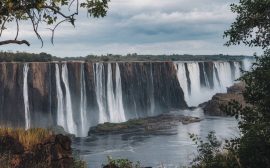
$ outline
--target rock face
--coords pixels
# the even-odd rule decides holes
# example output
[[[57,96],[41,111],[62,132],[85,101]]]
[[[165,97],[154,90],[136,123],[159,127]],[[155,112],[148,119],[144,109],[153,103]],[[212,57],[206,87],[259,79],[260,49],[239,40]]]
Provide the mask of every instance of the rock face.
[[[94,127],[91,127],[88,134],[91,135],[95,135],[114,134],[133,133],[154,134],[155,134],[160,131],[171,129],[180,124],[180,123],[185,124],[187,124],[202,121],[199,118],[180,115],[164,114],[157,116],[138,119],[133,119],[126,122],[120,123],[108,123],[100,124]]]
[[[238,83],[227,89],[227,93],[219,93],[213,96],[211,100],[207,102],[200,105],[203,109],[205,113],[205,114],[213,116],[226,116],[226,112],[225,114],[220,108],[221,105],[225,105],[228,104],[229,101],[234,100],[238,101],[241,104],[245,106],[246,104],[243,97],[242,93],[245,87],[243,83]]]
[[[184,94],[179,84],[173,62],[133,62],[129,63],[121,62],[102,62],[98,63],[86,62],[33,62],[31,63],[0,63],[0,121],[1,125],[16,127],[25,127],[26,123],[26,106],[25,102],[28,102],[30,127],[47,127],[59,125],[57,118],[59,119],[58,112],[59,110],[72,117],[77,128],[81,128],[82,108],[82,93],[84,94],[86,103],[84,110],[88,111],[87,112],[86,120],[93,125],[97,124],[100,121],[101,105],[108,121],[113,117],[108,115],[116,110],[111,111],[110,100],[108,98],[110,93],[114,94],[112,98],[116,99],[117,107],[122,105],[124,110],[126,118],[143,117],[151,115],[156,115],[177,108],[188,108],[184,98]],[[117,67],[119,68],[121,89],[121,93],[116,93],[118,88],[116,76]],[[60,101],[57,92],[57,72],[60,80],[59,85],[62,96]],[[26,79],[24,71],[26,65],[29,68]],[[122,94],[122,104],[118,100],[118,94]],[[71,104],[67,104],[68,97],[70,92]],[[27,101],[24,95],[25,87],[27,88]],[[64,73],[64,67],[67,67],[67,73]],[[85,90],[81,90],[83,85],[85,85]],[[67,114],[69,109],[73,114]],[[59,109],[59,103],[63,108]],[[55,70],[58,65],[59,71]],[[98,91],[102,95],[97,95]],[[109,87],[110,81],[112,87]]]
[[[0,159],[2,160],[6,156],[7,164],[13,168],[27,168],[34,167],[39,168],[37,167],[64,168],[72,168],[74,164],[74,161],[72,156],[71,141],[69,137],[61,135],[52,135],[51,137],[45,140],[41,143],[35,145],[30,149],[26,149],[15,139],[9,136],[0,137]]]

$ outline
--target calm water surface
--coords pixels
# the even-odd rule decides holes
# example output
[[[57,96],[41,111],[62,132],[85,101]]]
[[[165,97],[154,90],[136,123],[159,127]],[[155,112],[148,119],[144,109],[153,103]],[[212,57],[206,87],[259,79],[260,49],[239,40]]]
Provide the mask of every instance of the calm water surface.
[[[144,166],[151,166],[157,168],[162,167],[171,168],[175,168],[188,165],[196,155],[196,147],[189,137],[187,133],[193,133],[203,137],[207,136],[208,132],[214,130],[216,133],[219,139],[223,140],[227,138],[238,136],[239,132],[237,128],[237,123],[234,118],[222,117],[214,117],[204,116],[201,109],[197,109],[193,111],[179,111],[173,113],[178,113],[191,116],[197,116],[203,118],[203,121],[186,125],[180,125],[174,129],[155,135],[139,135],[129,134],[117,135],[97,136],[82,138],[76,138],[74,142],[73,147],[78,153],[80,157],[88,163],[89,168],[100,168],[102,164],[105,164],[107,160],[107,156],[111,156],[114,158],[127,158],[135,162],[138,161]]]

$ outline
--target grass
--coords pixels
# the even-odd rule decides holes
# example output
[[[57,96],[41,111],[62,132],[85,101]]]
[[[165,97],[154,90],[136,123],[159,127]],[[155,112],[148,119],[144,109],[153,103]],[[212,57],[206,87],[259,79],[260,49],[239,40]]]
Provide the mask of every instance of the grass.
[[[16,139],[24,146],[25,150],[31,149],[33,146],[40,143],[51,136],[52,134],[52,132],[48,130],[40,128],[32,128],[28,130],[27,131],[21,128],[14,129],[10,128],[0,128],[0,137],[3,136],[7,136],[7,135],[12,137],[15,139]]]

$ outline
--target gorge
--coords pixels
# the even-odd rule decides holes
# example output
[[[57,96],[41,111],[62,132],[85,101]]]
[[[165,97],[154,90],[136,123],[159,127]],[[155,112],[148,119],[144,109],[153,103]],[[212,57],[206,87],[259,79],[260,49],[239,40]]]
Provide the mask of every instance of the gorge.
[[[0,63],[0,119],[1,125],[15,127],[22,127],[27,129],[31,127],[48,127],[57,125],[61,126],[68,132],[81,137],[87,136],[89,128],[100,123],[108,122],[117,123],[126,121],[133,118],[138,118],[150,116],[155,116],[176,109],[186,109],[190,107],[196,106],[208,100],[217,92],[226,92],[226,88],[232,85],[235,79],[239,78],[241,74],[240,69],[248,69],[251,60],[244,60],[238,61],[186,61],[168,62],[164,61],[146,62],[84,62],[80,61],[54,62],[5,63],[5,62]]]

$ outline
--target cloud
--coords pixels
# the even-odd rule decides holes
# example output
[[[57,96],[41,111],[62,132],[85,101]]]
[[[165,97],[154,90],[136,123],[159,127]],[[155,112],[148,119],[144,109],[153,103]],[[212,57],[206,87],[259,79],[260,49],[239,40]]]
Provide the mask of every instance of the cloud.
[[[222,37],[223,33],[233,21],[235,17],[230,11],[229,4],[236,2],[238,0],[142,0],[112,0],[110,6],[108,16],[102,19],[86,18],[86,11],[81,10],[80,15],[77,19],[77,23],[75,28],[68,24],[61,25],[57,30],[55,36],[55,46],[50,45],[50,33],[44,24],[40,29],[46,43],[43,49],[40,48],[40,43],[35,37],[28,24],[24,24],[24,30],[20,36],[22,38],[26,38],[32,42],[31,48],[19,46],[14,49],[13,45],[4,47],[5,50],[22,50],[36,52],[47,52],[59,56],[83,56],[91,53],[95,54],[118,53],[124,54],[133,52],[149,54],[162,54],[179,53],[200,54],[198,53],[209,54],[220,53],[245,54],[252,51],[252,49],[237,47],[227,48],[222,45],[226,42]],[[13,36],[15,31],[8,31],[5,35],[5,39]]]

